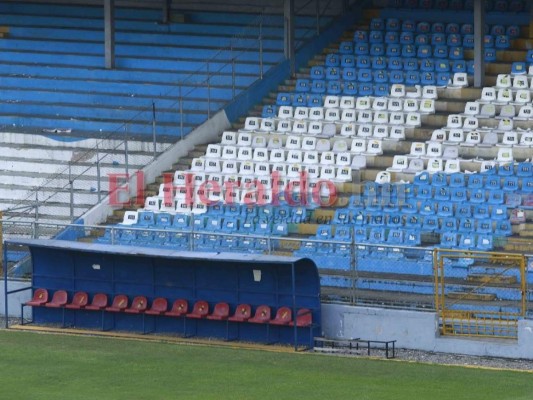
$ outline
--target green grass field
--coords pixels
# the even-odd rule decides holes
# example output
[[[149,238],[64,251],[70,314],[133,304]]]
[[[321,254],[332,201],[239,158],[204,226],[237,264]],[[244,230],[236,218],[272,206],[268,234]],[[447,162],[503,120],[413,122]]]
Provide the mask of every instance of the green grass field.
[[[79,399],[122,399],[127,400],[158,399],[248,399],[354,399],[361,400],[370,399],[491,400],[516,400],[533,398],[533,375],[529,373],[428,365],[404,362],[341,357],[303,353],[285,353],[217,347],[196,346],[95,337],[56,335],[0,330],[0,398],[21,400],[32,399],[74,400]]]

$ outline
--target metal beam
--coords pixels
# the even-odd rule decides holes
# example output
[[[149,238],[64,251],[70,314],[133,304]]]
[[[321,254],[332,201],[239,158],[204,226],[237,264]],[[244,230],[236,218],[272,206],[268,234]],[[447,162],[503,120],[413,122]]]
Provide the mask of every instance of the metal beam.
[[[479,88],[484,87],[485,77],[484,48],[484,38],[485,16],[485,0],[475,0],[474,5],[474,87]]]
[[[285,59],[289,60],[290,66],[290,74],[292,77],[295,73],[295,58],[294,39],[295,35],[294,20],[294,0],[284,0],[284,51]]]
[[[115,7],[114,0],[104,0],[105,40],[105,69],[115,69]]]
[[[163,3],[163,16],[162,21],[164,24],[168,24],[170,21],[171,12],[172,0],[164,0]]]

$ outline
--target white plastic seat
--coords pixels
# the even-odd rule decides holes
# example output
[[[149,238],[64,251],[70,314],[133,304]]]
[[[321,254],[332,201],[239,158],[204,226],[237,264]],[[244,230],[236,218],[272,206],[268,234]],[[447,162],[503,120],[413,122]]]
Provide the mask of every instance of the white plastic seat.
[[[301,164],[289,164],[287,170],[287,178],[291,179],[292,178],[298,178],[300,177],[300,173],[304,170],[303,169]]]
[[[306,173],[307,173],[307,177],[310,179],[315,179],[319,177],[320,173],[320,168],[317,162],[314,164],[304,164],[303,168]]]
[[[192,162],[191,163],[191,169],[189,170],[196,172],[203,172],[205,168],[205,159],[201,158],[193,158]]]
[[[353,123],[346,123],[341,126],[340,135],[346,137],[351,137],[356,135],[356,131],[355,129],[356,125]]]
[[[285,120],[279,120],[276,129],[276,133],[281,134],[286,134],[290,132],[292,132],[292,121],[288,119],[283,119]]]
[[[294,112],[293,119],[298,120],[303,120],[308,119],[309,115],[309,107],[299,106],[295,108]]]
[[[498,144],[498,136],[496,132],[492,131],[485,133],[481,142],[476,146],[481,147],[492,147]]]
[[[222,162],[222,166],[221,171],[224,174],[229,175],[233,175],[238,173],[238,166],[236,161],[232,160],[226,160]]]
[[[359,125],[357,133],[357,137],[364,138],[368,138],[372,136],[372,124],[366,123],[367,124],[363,124]]]
[[[318,164],[319,162],[319,156],[317,151],[306,151],[304,154],[302,163],[305,164]]]
[[[282,149],[274,149],[270,151],[269,159],[269,163],[273,164],[276,163],[284,163],[286,162],[285,151]]]
[[[477,116],[480,112],[480,103],[476,101],[467,101],[465,105],[464,113],[461,115],[468,116]]]
[[[493,101],[493,104],[498,105],[502,105],[507,104],[511,102],[513,102],[513,93],[511,89],[509,88],[505,88],[507,89],[499,89],[497,93],[496,101]]]
[[[401,84],[393,84],[391,87],[390,96],[392,97],[401,98],[405,97],[406,90],[405,85]]]
[[[443,148],[443,150],[441,158],[445,160],[456,159],[460,158],[459,157],[459,150],[457,146],[448,146]]]
[[[438,99],[437,87],[433,85],[427,85],[422,88],[422,98],[427,99],[432,99],[434,100]]]
[[[266,162],[269,160],[269,156],[267,150],[263,148],[257,148],[253,150],[253,161],[256,162]]]
[[[426,141],[426,143],[437,142],[445,142],[447,139],[446,131],[442,129],[437,129],[432,132],[432,135],[429,141]]]
[[[514,124],[512,119],[508,118],[501,118],[498,125],[498,130],[503,131],[511,131],[513,128]]]
[[[431,99],[422,99],[420,102],[419,111],[420,113],[425,114],[434,114],[435,112],[435,100]]]
[[[463,128],[465,131],[469,131],[478,129],[479,125],[479,122],[477,117],[473,116],[468,116],[464,118],[463,123]]]
[[[482,161],[480,167],[480,173],[488,172],[495,169],[497,165],[496,161],[492,160],[484,160],[486,161]]]
[[[292,149],[301,149],[301,142],[302,138],[300,136],[290,135],[288,135],[285,144],[285,148],[289,150]]]
[[[144,206],[144,210],[151,211],[159,211],[160,204],[160,200],[165,198],[165,196],[157,195],[159,196],[147,196],[145,200]],[[159,192],[161,195],[161,188]],[[174,196],[167,198],[170,199]],[[162,184],[160,184],[164,186],[166,185]]]
[[[387,125],[375,125],[373,129],[373,132],[372,137],[376,139],[384,139],[388,138],[389,134],[389,129]]]
[[[278,110],[278,118],[281,119],[288,119],[293,118],[294,112],[294,110],[292,106],[280,106]]]
[[[250,175],[254,174],[255,166],[255,165],[253,162],[249,161],[244,161],[246,162],[241,162],[239,168],[239,175]]]
[[[335,123],[324,123],[323,126],[322,135],[320,136],[331,137],[332,137],[336,135],[337,133],[337,128]]]
[[[236,132],[228,131],[224,131],[222,135],[221,145],[236,145],[237,141],[237,134]]]
[[[496,79],[496,83],[495,87],[498,89],[510,88],[512,86],[512,82],[511,77],[509,74],[498,74]]]
[[[209,144],[207,147],[205,157],[208,158],[213,158],[218,159],[222,157],[222,146],[217,144]]]
[[[372,103],[372,110],[375,111],[383,111],[387,109],[387,98],[383,97],[375,97]]]
[[[179,214],[187,214],[187,215],[191,214],[191,205],[189,200],[185,199],[181,199],[176,201],[174,206],[172,212],[175,212]],[[169,204],[169,208],[171,207]]]
[[[376,156],[384,154],[383,153],[382,144],[381,140],[372,139],[368,141],[367,145],[367,149],[364,155],[372,156]]]
[[[266,176],[270,175],[270,164],[266,162],[260,162],[254,164],[254,174],[257,176]]]
[[[287,163],[291,164],[298,163],[302,163],[303,159],[303,154],[301,150],[289,150],[286,157],[287,159]]]
[[[301,120],[296,120],[293,122],[293,126],[292,133],[300,135],[307,134],[308,128],[308,126],[307,121]]]
[[[364,139],[360,138],[356,138],[354,139],[353,139],[351,144],[350,151],[355,154],[362,154],[366,152],[367,146],[367,141]]]
[[[324,120],[330,122],[335,122],[340,121],[340,110],[337,108],[328,108],[330,109],[326,109]]]
[[[528,77],[524,75],[515,75],[512,79],[512,88],[516,90],[524,89],[528,89],[529,87]]]
[[[331,165],[326,165],[328,166],[323,166],[320,171],[320,179],[327,180],[334,180],[336,176],[336,169],[335,167]]]
[[[512,148],[499,148],[498,151],[496,160],[499,165],[504,164],[513,163],[514,161]]]
[[[316,150],[320,152],[325,151],[329,151],[331,148],[331,144],[330,140],[326,139],[318,139],[316,145]]]
[[[372,111],[368,110],[362,110],[364,111],[360,111],[357,116],[357,123],[362,124],[364,124],[371,123],[373,119],[373,115]]]
[[[327,108],[339,108],[340,103],[340,99],[339,96],[333,95],[327,95],[324,100],[324,107]]]
[[[359,111],[365,110],[369,110],[371,107],[371,105],[370,98],[366,96],[362,97],[358,97],[356,100],[356,106],[355,108]]]
[[[407,168],[402,172],[412,174],[416,174],[424,170],[424,162],[423,160],[418,158],[414,158],[409,161],[409,164]]]
[[[344,140],[337,140],[333,143],[332,150],[334,152],[343,152],[348,151],[348,146],[346,141]]]
[[[395,126],[401,125],[405,125],[405,114],[402,112],[391,112],[389,115],[389,124]]]
[[[335,177],[335,180],[338,181],[344,182],[348,182],[352,181],[352,169],[348,166],[344,166],[342,167],[338,167],[337,170]]]
[[[265,133],[269,133],[275,131],[276,126],[275,125],[275,120],[272,118],[262,118],[261,123],[257,132]]]
[[[340,102],[339,107],[342,109],[354,109],[356,101],[354,96],[343,96],[340,98]]]
[[[310,109],[308,119],[314,121],[320,121],[324,119],[324,109],[321,107],[314,107]]]
[[[405,140],[405,127],[403,126],[392,126],[390,130],[388,140],[392,140],[397,141]]]
[[[483,104],[481,108],[478,117],[478,119],[487,118],[492,118],[494,117],[496,113],[496,109],[494,104]]]
[[[520,108],[517,115],[514,119],[518,121],[521,120],[528,120],[532,118],[533,118],[533,106],[529,104],[528,104],[520,107]]]
[[[246,150],[249,154],[250,152],[250,148],[246,147],[241,147],[237,148],[236,146],[224,146],[222,150],[221,158],[224,160],[234,160],[237,156],[237,159],[242,160],[251,159],[251,154],[241,156],[244,158],[240,158],[239,153],[242,149]]]
[[[238,134],[237,145],[238,146],[246,146],[250,147],[252,143],[252,137],[250,133],[245,132]]]
[[[389,115],[387,111],[374,111],[372,124],[387,124],[389,121]]]
[[[408,164],[408,160],[407,156],[403,155],[396,155],[393,157],[393,161],[391,167],[387,168],[387,171],[394,172],[401,172],[405,170],[407,168]]]
[[[341,109],[341,114],[340,121],[344,123],[352,123],[356,121],[356,111],[353,109]]]
[[[307,151],[312,151],[316,149],[317,139],[316,137],[311,137],[307,136],[302,138],[302,142],[301,146],[302,150]]]
[[[281,138],[277,137],[270,137],[268,141],[267,147],[270,149],[278,149],[282,147],[283,147],[283,142]]]
[[[408,98],[404,100],[403,105],[403,111],[406,112],[418,112],[419,110],[419,102],[415,99],[410,99]]]
[[[478,145],[481,141],[481,136],[479,132],[477,131],[472,131],[467,133],[466,137],[464,142],[460,143],[459,142],[460,146],[467,147],[473,147]]]
[[[411,145],[410,152],[408,156],[410,158],[418,158],[422,157],[426,155],[426,144],[422,142],[413,142]]]
[[[323,129],[323,125],[322,121],[310,121],[308,127],[307,133],[310,135],[317,136],[322,134]]]
[[[330,151],[326,152],[323,152],[320,157],[320,164],[323,165],[334,165],[335,163],[335,156],[334,152]]]
[[[514,147],[532,147],[533,145],[533,132],[525,132],[521,134],[520,140],[519,143]]]
[[[484,87],[482,90],[480,100],[477,100],[481,103],[491,103],[495,101],[496,101],[496,89],[492,87]]]
[[[519,140],[517,132],[513,131],[509,131],[504,133],[501,143],[498,144],[499,147],[511,147],[518,144]]]
[[[260,126],[261,122],[261,118],[257,117],[248,117],[245,119],[245,123],[243,128],[238,130],[241,132],[252,132],[258,130]]]
[[[438,142],[432,142],[426,145],[426,154],[421,158],[426,158],[430,159],[435,158],[441,158],[442,156],[443,148],[442,143]]]
[[[409,127],[420,127],[421,125],[421,116],[419,112],[408,112],[406,116],[405,121],[405,125]]]
[[[403,111],[403,103],[400,99],[396,98],[389,98],[388,101],[387,106],[387,110],[391,112],[402,111]]]
[[[457,114],[449,114],[447,118],[447,124],[446,126],[448,129],[461,128],[463,127],[461,115]]]
[[[516,91],[515,100],[510,104],[520,105],[524,105],[528,103],[531,103],[531,94],[529,89],[520,89]]]
[[[427,164],[426,171],[430,173],[431,174],[441,172],[443,172],[443,160],[440,158],[429,158]]]
[[[448,86],[448,88],[463,88],[468,87],[469,83],[468,82],[468,77],[466,72],[458,72],[454,73],[451,80],[452,82]]]
[[[445,174],[449,174],[461,172],[460,161],[461,160],[454,159],[450,159],[445,161],[444,170]]]
[[[218,159],[213,159],[207,158],[209,159],[205,159],[204,171],[207,173],[220,173],[221,171],[221,161]]]
[[[252,142],[251,147],[254,148],[266,148],[267,146],[267,140],[264,136],[258,135],[254,135],[252,138]]]
[[[350,152],[344,151],[345,152],[341,152],[337,153],[335,160],[336,165],[340,167],[346,166],[350,166],[351,164],[351,156]]]
[[[500,108],[500,112],[497,118],[497,119],[506,118],[514,118],[515,116],[515,109],[514,105],[504,105]]]
[[[391,176],[390,172],[386,171],[381,171],[377,173],[375,180],[376,183],[381,184],[387,184],[391,182]]]
[[[354,170],[358,170],[365,169],[367,164],[366,161],[366,157],[363,155],[355,155],[352,157],[351,168]]]

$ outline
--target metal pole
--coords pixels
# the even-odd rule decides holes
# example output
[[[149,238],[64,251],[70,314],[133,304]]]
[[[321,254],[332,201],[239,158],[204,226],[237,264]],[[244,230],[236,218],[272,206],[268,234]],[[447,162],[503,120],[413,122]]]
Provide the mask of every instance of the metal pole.
[[[296,321],[297,317],[296,302],[296,295],[295,274],[296,276],[294,262],[292,263],[291,274],[292,298],[292,307],[293,319],[295,322],[293,327],[294,343],[294,348],[296,352],[297,350],[298,343],[297,338],[297,326]]]
[[[69,161],[69,176],[70,196],[70,219],[72,223],[74,219],[74,199],[73,184],[71,167],[71,163]]]
[[[180,81],[179,86],[179,102],[180,122],[180,132],[181,140],[183,140],[183,107],[182,88],[182,84]]]
[[[207,65],[207,90],[208,88],[207,97],[207,116],[209,120],[210,118],[210,107],[211,99],[210,80],[210,64],[208,60]]]
[[[8,274],[7,253],[7,248],[8,247],[4,246],[3,251],[3,255],[4,289],[4,307],[5,323],[5,327],[7,330],[9,326],[8,323],[9,318],[8,317],[9,313],[8,312]],[[21,318],[23,318],[23,315],[21,315]]]
[[[128,144],[128,125],[126,125],[125,128],[125,138],[124,142],[125,154],[125,170],[127,178],[128,180],[129,178],[129,163]]]
[[[153,145],[153,157],[155,160],[157,152],[156,149],[156,142],[157,144],[156,137],[156,112],[155,103],[156,102],[152,101],[152,125]]]
[[[317,36],[321,35],[320,34],[320,0],[316,0],[315,5],[316,3],[316,26]]]
[[[474,87],[480,88],[484,86],[485,78],[484,51],[484,38],[485,16],[485,0],[475,0],[474,7]]]
[[[285,59],[289,60],[290,68],[290,75],[294,77],[295,69],[295,62],[294,39],[294,0],[284,0],[284,44],[284,51]]]
[[[163,4],[163,10],[162,8],[163,14],[162,22],[165,24],[169,23],[171,18],[170,19],[171,13],[171,6],[172,0],[165,0]]]
[[[35,196],[36,197],[35,202],[35,220],[37,221],[39,218],[39,204],[38,191],[36,191]]]
[[[104,0],[104,19],[105,53],[105,69],[115,69],[115,42],[114,11],[115,13],[114,4],[114,0]]]
[[[260,79],[263,79],[263,68],[264,70],[263,63],[263,44],[262,31],[263,19],[263,15],[262,15],[260,20],[259,29],[259,39],[258,37],[259,43],[259,51],[260,75]]]
[[[101,174],[100,163],[99,150],[98,141],[96,144],[97,159],[96,157],[97,180],[97,190],[98,202],[102,201],[101,200]]]

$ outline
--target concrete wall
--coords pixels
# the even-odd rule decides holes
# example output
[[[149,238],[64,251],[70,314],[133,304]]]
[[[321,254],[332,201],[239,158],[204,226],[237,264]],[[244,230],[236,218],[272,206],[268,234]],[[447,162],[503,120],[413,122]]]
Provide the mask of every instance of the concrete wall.
[[[398,348],[414,349],[427,351],[497,357],[533,359],[533,320],[520,320],[518,327],[518,340],[500,339],[461,338],[448,336],[444,337],[439,335],[438,328],[438,319],[436,313],[429,312],[385,309],[328,304],[322,304],[322,328],[324,337],[352,339],[350,338],[360,338],[370,340],[396,340]]]
[[[8,316],[15,317],[20,317],[21,309],[21,303],[25,302],[31,299],[31,290],[26,290],[16,293],[10,294],[8,298]],[[13,291],[19,289],[31,287],[31,281],[8,280],[8,291]],[[0,282],[0,315],[5,316],[5,282],[3,278]],[[24,314],[26,318],[29,318],[31,314],[31,308],[26,306]]]

